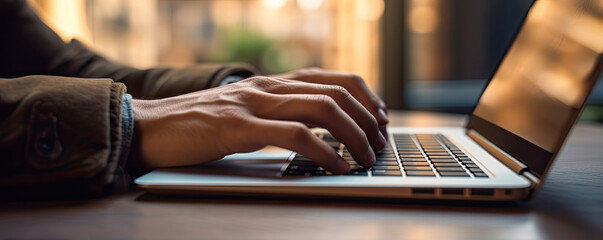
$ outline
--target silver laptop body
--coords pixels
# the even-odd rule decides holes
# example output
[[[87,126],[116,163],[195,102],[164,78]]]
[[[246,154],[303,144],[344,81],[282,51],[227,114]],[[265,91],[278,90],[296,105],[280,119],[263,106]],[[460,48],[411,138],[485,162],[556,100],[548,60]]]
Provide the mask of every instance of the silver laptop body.
[[[532,6],[515,38],[490,81],[465,127],[389,127],[388,161],[379,167],[355,171],[349,175],[334,175],[312,166],[308,159],[286,150],[264,150],[253,153],[232,155],[218,161],[193,167],[158,169],[135,180],[136,184],[150,192],[164,194],[238,194],[405,198],[477,200],[493,200],[500,201],[530,199],[541,186],[551,165],[578,116],[603,67],[603,5],[596,1],[582,0],[537,0]],[[345,157],[345,147],[334,145],[335,149]],[[319,129],[316,134],[328,136],[328,132]]]

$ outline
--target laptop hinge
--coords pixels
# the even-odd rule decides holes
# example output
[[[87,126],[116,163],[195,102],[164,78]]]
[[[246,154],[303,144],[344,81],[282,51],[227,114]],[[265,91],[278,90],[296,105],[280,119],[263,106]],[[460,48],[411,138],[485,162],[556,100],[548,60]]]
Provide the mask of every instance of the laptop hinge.
[[[532,187],[533,187],[537,186],[540,182],[540,179],[533,174],[532,175],[531,171],[524,171],[522,174],[523,176],[531,182]]]
[[[516,159],[499,148],[476,131],[470,128],[467,132],[468,136],[471,138],[491,154],[501,162],[513,171],[520,175],[525,172],[529,173],[529,171],[525,171],[529,168],[527,166]],[[529,180],[532,181],[532,179]]]

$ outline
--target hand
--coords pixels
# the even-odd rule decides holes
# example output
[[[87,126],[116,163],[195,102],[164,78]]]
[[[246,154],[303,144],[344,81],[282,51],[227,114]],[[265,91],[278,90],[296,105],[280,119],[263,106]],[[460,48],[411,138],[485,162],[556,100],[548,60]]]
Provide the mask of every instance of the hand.
[[[357,75],[349,73],[336,71],[331,71],[318,68],[308,68],[306,69],[300,69],[287,73],[271,76],[274,77],[297,80],[310,83],[323,84],[342,86],[368,110],[377,120],[381,132],[387,139],[388,135],[386,130],[386,126],[389,121],[387,114],[387,108],[384,102],[370,91],[361,77]]]
[[[311,133],[308,126],[321,126],[330,131],[332,135],[346,145],[354,159],[360,164],[366,167],[372,166],[375,161],[374,151],[382,149],[386,143],[384,136],[380,133],[377,120],[346,88],[334,85],[313,84],[298,81],[265,77],[255,77],[237,83],[175,97],[156,100],[133,100],[132,104],[135,116],[137,137],[142,164],[152,168],[159,167],[191,165],[216,160],[233,153],[250,152],[272,145],[292,150],[310,158],[327,170],[339,174],[349,172],[349,166],[330,146]]]

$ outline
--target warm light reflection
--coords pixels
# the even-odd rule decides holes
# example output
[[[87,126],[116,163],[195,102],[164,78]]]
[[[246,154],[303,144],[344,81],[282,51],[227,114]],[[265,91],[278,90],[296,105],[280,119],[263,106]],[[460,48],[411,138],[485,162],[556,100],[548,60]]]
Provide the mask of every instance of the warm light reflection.
[[[112,0],[92,1],[70,0],[28,0],[37,4],[44,20],[67,41],[74,37],[83,40],[93,49],[112,60],[139,68],[162,66],[182,67],[200,63],[241,61],[253,64],[266,74],[280,73],[298,68],[314,66],[356,73],[364,78],[372,91],[379,91],[380,71],[380,19],[384,10],[384,0],[209,0],[197,1],[147,0]]]
[[[434,5],[428,4],[413,4],[409,12],[408,17],[408,21],[409,27],[414,33],[419,34],[427,34],[433,32],[438,28],[439,22],[439,16],[436,9]]]
[[[65,40],[69,40],[73,38],[77,38],[86,43],[90,43],[90,33],[89,29],[86,25],[85,2],[77,0],[64,0],[60,1],[54,1],[44,2],[43,6],[40,1],[31,1],[29,3],[38,13],[44,21],[46,21],[48,25],[58,30],[59,35]]]
[[[536,1],[522,28],[513,45],[483,95],[476,109],[475,114],[504,128],[551,152],[560,146],[567,123],[579,110],[585,100],[588,90],[595,80],[590,75],[603,54],[603,11],[589,6],[587,1],[540,0]]]
[[[384,9],[384,4],[383,0],[355,0],[356,4],[355,11],[357,16],[361,19],[367,21],[374,21],[379,19],[383,15]]]
[[[264,7],[270,10],[277,10],[281,8],[286,4],[287,0],[262,0],[262,3]]]
[[[303,11],[310,12],[317,10],[323,4],[323,0],[297,0],[297,3],[298,5]]]
[[[603,53],[603,23],[599,19],[592,16],[580,16],[573,20],[572,27],[568,28],[566,33],[570,37],[575,41],[579,42],[585,46],[598,53]]]

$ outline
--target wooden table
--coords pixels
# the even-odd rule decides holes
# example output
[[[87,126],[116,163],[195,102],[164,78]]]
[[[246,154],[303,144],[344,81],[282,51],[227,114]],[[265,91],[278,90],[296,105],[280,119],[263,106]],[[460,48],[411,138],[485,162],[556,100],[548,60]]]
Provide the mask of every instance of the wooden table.
[[[602,239],[603,218],[602,206],[603,188],[603,124],[580,123],[574,130],[555,164],[542,190],[532,202],[496,203],[412,201],[396,201],[379,199],[367,200],[341,200],[221,197],[204,197],[190,198],[164,197],[135,192],[93,200],[79,201],[2,203],[0,207],[0,239],[515,239]],[[392,125],[411,125],[418,126],[436,124],[459,126],[465,121],[462,116],[439,114],[392,112]]]

